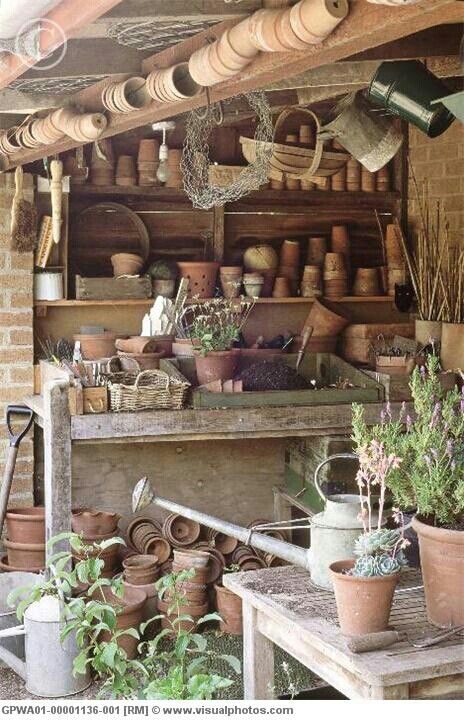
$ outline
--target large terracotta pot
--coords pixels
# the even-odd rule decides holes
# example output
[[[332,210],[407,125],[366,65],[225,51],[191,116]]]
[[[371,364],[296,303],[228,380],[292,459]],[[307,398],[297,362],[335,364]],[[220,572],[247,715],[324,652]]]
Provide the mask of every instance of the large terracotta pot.
[[[355,565],[355,560],[343,560],[330,564],[330,573],[333,584],[340,627],[343,634],[349,636],[354,636],[383,631],[388,628],[389,619],[394,592],[399,576],[399,572],[392,575],[369,577],[358,577],[343,573]]]
[[[106,602],[115,607],[117,616],[116,625],[116,631],[132,628],[138,629],[144,618],[145,606],[147,599],[146,593],[140,589],[123,584],[124,592],[121,598],[113,594],[109,587],[104,587],[95,592],[95,599],[102,599],[96,593],[103,592]],[[137,646],[140,641],[132,636],[124,635],[117,638],[117,644],[126,652],[128,659],[133,659],[137,653]],[[103,642],[107,641],[109,637],[107,633],[103,632],[100,637]]]
[[[45,507],[33,507],[31,508],[13,508],[9,509],[6,515],[7,538],[12,542],[42,544],[45,542]]]
[[[235,373],[239,357],[239,353],[233,350],[224,351],[210,352],[205,355],[195,354],[195,361],[198,383],[200,385],[206,384],[215,380],[227,380],[233,378]]]
[[[196,297],[203,299],[212,298],[214,294],[216,279],[219,267],[219,263],[215,262],[177,262],[179,270],[179,277],[189,279],[188,298]]]
[[[94,537],[98,535],[104,535],[108,533],[114,533],[117,528],[119,520],[121,516],[115,513],[85,508],[81,508],[72,510],[71,524],[72,530],[76,533],[81,533],[86,537]]]
[[[8,564],[22,570],[27,570],[31,568],[41,568],[45,566],[45,542],[39,543],[23,543],[13,542],[5,539],[4,544],[7,550],[8,558]]]
[[[309,327],[313,327],[313,336],[335,337],[340,334],[345,327],[350,323],[349,319],[339,307],[327,301],[322,302],[316,299],[313,304],[304,325],[303,331]]]
[[[172,513],[166,517],[163,526],[163,533],[165,538],[175,547],[181,547],[190,545],[197,541],[200,535],[200,525],[195,521],[175,513]]]
[[[216,604],[218,612],[222,618],[220,625],[220,630],[229,634],[239,635],[243,634],[242,599],[237,595],[221,585],[215,584],[216,596]]]
[[[427,614],[431,623],[443,628],[464,625],[464,531],[443,529],[427,524],[423,518],[416,517],[412,520],[412,525],[419,538],[420,555],[424,586]]]
[[[158,557],[154,555],[132,555],[123,560],[124,576],[124,580],[128,583],[135,586],[146,585],[155,582],[159,575],[159,570]]]
[[[442,327],[441,350],[441,362],[443,370],[464,370],[464,323],[443,323]]]

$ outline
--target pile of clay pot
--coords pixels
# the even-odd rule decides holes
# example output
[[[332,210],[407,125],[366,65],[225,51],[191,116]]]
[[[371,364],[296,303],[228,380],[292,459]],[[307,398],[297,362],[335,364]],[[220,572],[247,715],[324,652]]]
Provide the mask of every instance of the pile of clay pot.
[[[0,572],[13,572],[18,571],[34,573],[43,571],[45,566],[45,507],[19,507],[9,509],[6,515],[6,533],[7,537],[4,542],[7,552],[0,560]]]

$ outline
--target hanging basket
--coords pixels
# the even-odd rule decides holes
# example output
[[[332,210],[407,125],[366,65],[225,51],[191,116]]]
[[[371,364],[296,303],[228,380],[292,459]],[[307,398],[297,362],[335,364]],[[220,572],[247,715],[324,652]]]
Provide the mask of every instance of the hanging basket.
[[[278,180],[292,179],[299,180],[310,180],[316,183],[318,178],[325,182],[326,178],[337,173],[346,165],[350,156],[345,153],[324,151],[323,146],[323,140],[318,137],[314,149],[279,143],[275,141],[267,144],[272,152],[269,164],[268,173],[269,179]],[[276,121],[274,129],[274,140],[276,140],[281,131],[286,120],[293,114],[304,114],[311,119],[315,126],[318,134],[321,129],[320,121],[313,111],[302,108],[297,109],[290,107],[282,111]],[[258,141],[240,136],[240,142],[242,146],[242,151],[247,161],[251,163],[255,161],[258,150]]]

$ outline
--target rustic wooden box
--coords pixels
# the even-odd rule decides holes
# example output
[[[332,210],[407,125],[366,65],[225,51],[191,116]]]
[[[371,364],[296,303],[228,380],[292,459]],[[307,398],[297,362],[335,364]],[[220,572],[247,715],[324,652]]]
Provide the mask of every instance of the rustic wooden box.
[[[40,360],[41,383],[42,393],[46,382],[54,380],[67,379],[70,383],[68,398],[69,398],[69,409],[71,415],[94,414],[104,413],[108,411],[108,392],[106,387],[83,387],[77,379],[68,371],[64,368],[59,367],[48,361]]]
[[[239,393],[219,393],[204,391],[194,387],[192,391],[193,408],[244,407],[326,405],[349,404],[353,402],[382,402],[384,398],[384,389],[382,385],[350,365],[340,358],[332,354],[306,354],[300,366],[300,372],[307,380],[316,379],[328,385],[337,382],[340,378],[349,380],[355,387],[346,389],[326,388],[318,390],[264,391],[246,391]],[[194,378],[194,358],[182,358],[177,358],[179,369],[191,382]],[[295,367],[297,354],[282,354],[281,359],[289,365]],[[254,359],[241,358],[240,370],[254,363]]]
[[[75,278],[77,300],[109,300],[132,299],[149,299],[152,295],[152,287],[151,280],[148,276],[138,277],[104,278],[106,277],[93,278],[83,277],[76,275]]]

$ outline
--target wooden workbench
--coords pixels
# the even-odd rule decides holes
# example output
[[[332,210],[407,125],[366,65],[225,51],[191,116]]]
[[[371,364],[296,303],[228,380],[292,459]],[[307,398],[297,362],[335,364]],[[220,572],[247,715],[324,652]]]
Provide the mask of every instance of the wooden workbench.
[[[381,651],[354,654],[348,650],[338,625],[334,593],[314,587],[306,570],[291,566],[286,566],[247,573],[225,574],[223,580],[224,585],[243,599],[244,655],[243,662],[245,699],[271,699],[274,680],[274,660],[273,645],[277,645],[350,699],[413,699],[464,698],[464,645],[462,637],[451,638],[425,650],[417,650],[405,640]],[[390,622],[395,629],[406,632],[411,639],[433,635],[437,630],[427,623],[423,590],[403,590],[396,592]],[[409,578],[406,571],[404,585],[417,586],[417,578]]]
[[[91,415],[70,416],[68,404],[68,381],[58,380],[44,384],[43,395],[25,398],[25,403],[34,410],[36,423],[43,428],[44,446],[44,494],[46,510],[46,526],[47,538],[69,529],[71,513],[72,459],[73,446],[101,443],[121,444],[198,441],[229,440],[241,440],[253,438],[286,438],[319,436],[329,434],[346,435],[351,429],[351,405],[294,407],[241,408],[142,412],[138,413],[110,413]],[[381,403],[365,404],[367,421],[373,423],[378,420],[381,408]]]

